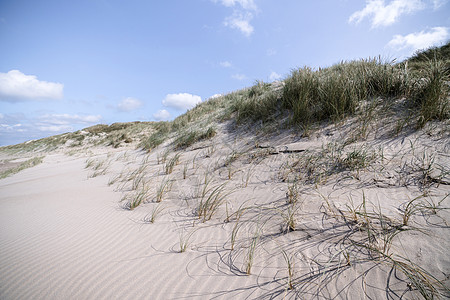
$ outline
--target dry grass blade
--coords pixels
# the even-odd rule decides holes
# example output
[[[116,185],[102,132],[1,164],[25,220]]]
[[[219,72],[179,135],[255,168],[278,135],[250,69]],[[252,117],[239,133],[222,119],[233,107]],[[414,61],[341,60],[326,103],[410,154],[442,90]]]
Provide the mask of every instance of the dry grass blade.
[[[163,207],[161,203],[160,203],[153,207],[153,208],[151,212],[144,217],[143,221],[146,223],[154,223],[159,215],[164,211],[165,207]]]
[[[295,264],[294,257],[293,255],[289,256],[284,249],[283,251],[282,249],[283,258],[284,258],[287,265],[288,281],[288,289],[294,289],[293,279],[294,277]]]

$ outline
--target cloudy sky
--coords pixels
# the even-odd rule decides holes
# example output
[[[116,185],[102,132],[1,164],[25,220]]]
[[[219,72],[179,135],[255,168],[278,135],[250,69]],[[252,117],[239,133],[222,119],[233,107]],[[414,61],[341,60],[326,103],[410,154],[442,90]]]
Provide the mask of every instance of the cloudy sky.
[[[340,61],[379,56],[388,59],[403,59],[417,50],[445,43],[450,39],[450,5],[447,0],[190,0],[1,0],[0,6],[0,146],[80,129],[98,123],[110,124],[114,122],[169,120],[213,96],[250,86],[257,80],[268,82],[286,77],[293,68],[307,66],[315,68],[329,66]]]

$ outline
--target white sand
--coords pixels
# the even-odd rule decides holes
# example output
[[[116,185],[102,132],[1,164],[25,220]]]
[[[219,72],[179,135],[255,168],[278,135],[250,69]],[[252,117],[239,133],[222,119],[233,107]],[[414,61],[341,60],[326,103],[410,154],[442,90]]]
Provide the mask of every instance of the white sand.
[[[341,174],[333,175],[316,189],[313,184],[301,190],[302,203],[295,212],[297,231],[285,233],[284,217],[287,212],[286,195],[288,184],[280,179],[280,170],[298,154],[281,153],[264,156],[265,149],[254,148],[254,141],[247,139],[236,140],[222,133],[213,139],[214,149],[210,148],[211,142],[204,142],[205,148],[184,151],[173,173],[168,176],[174,184],[161,203],[166,208],[154,224],[145,224],[142,219],[158,205],[154,200],[158,186],[167,176],[156,158],[162,156],[163,148],[153,152],[149,157],[138,151],[131,150],[113,153],[108,157],[99,149],[93,160],[108,160],[111,164],[104,175],[88,178],[94,170],[85,168],[86,158],[55,153],[47,156],[43,163],[0,181],[0,299],[272,299],[317,298],[360,299],[413,298],[421,296],[417,291],[410,291],[410,281],[387,260],[377,259],[367,260],[368,256],[350,247],[346,240],[353,231],[337,214],[347,209],[351,199],[357,207],[365,196],[371,211],[381,208],[382,213],[401,223],[400,207],[421,193],[413,183],[416,173],[395,175],[395,170],[414,158],[407,143],[399,139],[383,141],[388,169],[353,174],[354,178],[343,178]],[[437,214],[415,213],[408,226],[422,229],[399,232],[389,252],[407,257],[448,286],[450,237],[448,230],[449,214],[446,210],[438,210]],[[145,172],[152,194],[148,202],[131,211],[124,209],[121,200],[128,187],[119,190],[120,182],[108,186],[108,181],[121,173],[131,172],[143,164],[147,165]],[[206,173],[210,174],[211,186],[227,183],[226,189],[233,192],[210,220],[203,222],[194,214],[199,200],[194,197],[202,187]],[[333,138],[327,136],[297,143],[285,137],[268,141],[277,150],[318,149]],[[448,167],[448,139],[436,141],[426,137],[419,137],[416,151],[423,151],[428,143],[440,164]],[[230,239],[236,220],[224,222],[228,213],[235,212],[243,204],[248,208],[239,221],[241,225],[234,250],[230,251]],[[231,164],[232,180],[228,179],[229,169],[222,166],[233,150],[262,156],[248,165],[247,156],[243,155]],[[428,200],[436,203],[450,192],[449,185],[436,184],[429,188]],[[288,273],[282,250],[295,261],[294,274],[295,290],[287,290]],[[245,274],[249,246],[254,236],[258,242],[250,275]],[[180,253],[180,239],[190,236],[186,252]],[[347,266],[344,254],[349,250],[351,265]],[[450,207],[448,196],[439,207]],[[247,188],[244,181],[250,169],[251,174]],[[187,178],[183,179],[183,169],[186,164]],[[331,204],[331,209],[327,208],[325,197]],[[397,184],[404,179],[408,186]]]

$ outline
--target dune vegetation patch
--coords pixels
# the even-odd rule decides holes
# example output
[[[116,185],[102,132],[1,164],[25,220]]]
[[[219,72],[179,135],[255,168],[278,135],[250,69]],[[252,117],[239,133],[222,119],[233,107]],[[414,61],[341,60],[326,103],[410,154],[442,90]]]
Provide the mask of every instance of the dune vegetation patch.
[[[8,168],[0,173],[0,179],[2,179],[17,173],[25,169],[33,167],[43,162],[44,156],[39,156],[41,157],[35,157],[27,160],[21,163],[17,166],[11,167],[13,168]]]

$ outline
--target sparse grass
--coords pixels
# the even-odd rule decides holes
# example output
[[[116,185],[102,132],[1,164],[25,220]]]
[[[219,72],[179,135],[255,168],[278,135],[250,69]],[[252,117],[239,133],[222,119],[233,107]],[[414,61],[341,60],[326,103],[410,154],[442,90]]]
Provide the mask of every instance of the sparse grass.
[[[289,204],[291,205],[287,205],[287,207],[286,211],[284,211],[280,209],[276,209],[280,214],[283,220],[282,232],[283,231],[287,233],[291,231],[295,231],[297,227],[296,226],[297,224],[295,216],[296,212],[299,209],[294,205],[296,204]]]
[[[203,197],[201,198],[197,208],[196,213],[198,217],[203,219],[203,222],[210,220],[222,204],[224,203],[225,199],[231,192],[225,192],[226,184],[221,184],[212,188],[207,198]],[[205,195],[206,197],[206,192]]]
[[[286,192],[287,202],[290,204],[294,204],[294,205],[299,201],[300,197],[300,189],[298,183],[294,181],[294,182],[289,184],[287,194]]]
[[[162,153],[158,153],[157,158],[157,162],[158,164],[160,163],[164,163],[162,164],[166,163],[168,157],[170,153],[170,149],[168,148],[166,148]]]
[[[146,223],[154,223],[159,216],[165,208],[161,203],[160,203],[153,207],[152,211],[144,217],[143,221]]]
[[[172,158],[167,161],[164,168],[167,175],[172,173],[172,172],[174,168],[179,162],[180,155],[178,152],[177,154],[172,157]]]
[[[186,252],[187,249],[190,243],[190,240],[192,236],[195,232],[196,231],[192,231],[187,233],[184,232],[180,234],[179,241],[179,245],[180,249],[179,252],[181,253]]]
[[[230,243],[231,251],[235,250],[234,249],[235,244],[237,237],[241,224],[240,225],[239,220],[241,215],[238,215],[238,217],[234,226],[233,227],[231,235]]]
[[[405,207],[402,211],[402,226],[407,226],[409,222],[410,217],[420,210],[420,204],[416,202],[424,196],[421,195],[409,201],[408,202]]]
[[[242,178],[243,186],[243,187],[247,187],[249,183],[249,182],[253,175],[255,171],[255,167],[254,165],[250,165],[247,169],[247,172],[245,174],[244,173]]]
[[[133,210],[140,205],[144,203],[148,202],[151,197],[150,186],[149,182],[143,182],[140,189],[135,190],[128,193],[124,195],[124,197],[120,200],[126,202],[124,206],[124,208],[131,210]]]
[[[188,164],[186,162],[183,167],[183,179],[186,179],[187,175],[188,168]]]
[[[251,269],[252,269],[256,253],[255,253],[259,243],[260,238],[260,234],[258,230],[256,230],[249,246],[247,250],[246,258],[245,271],[247,275],[251,275]]]
[[[138,171],[132,172],[135,174],[132,174],[132,184],[131,189],[134,190],[138,189],[140,185],[144,184],[146,175],[145,170],[146,169],[145,166],[141,166],[141,167],[136,170]]]
[[[21,163],[16,167],[9,169],[6,170],[0,173],[0,179],[2,179],[17,173],[25,169],[33,167],[43,162],[44,157],[42,156],[38,157],[35,157],[27,160]]]
[[[96,177],[100,175],[105,175],[111,164],[111,162],[108,158],[102,159],[87,159],[85,168],[92,168],[94,172],[89,175],[90,178]]]
[[[287,267],[288,279],[288,283],[287,285],[290,290],[294,289],[294,285],[293,281],[295,270],[295,266],[294,255],[289,255],[285,252],[287,251],[282,250],[283,257],[286,263]]]
[[[355,177],[359,180],[359,174],[361,170],[366,170],[375,162],[378,157],[377,152],[362,146],[347,152],[344,151],[344,145],[333,143],[329,143],[319,151],[306,151],[300,155],[294,156],[289,160],[285,164],[281,169],[279,176],[282,181],[291,182],[298,182],[314,184],[324,184],[333,175],[346,172],[347,177]],[[351,173],[356,170],[356,174]],[[288,197],[290,192],[288,189]]]
[[[172,186],[172,182],[169,177],[165,177],[161,182],[158,188],[157,187],[156,198],[156,202],[161,202],[163,199],[165,194],[169,192],[170,191]]]

